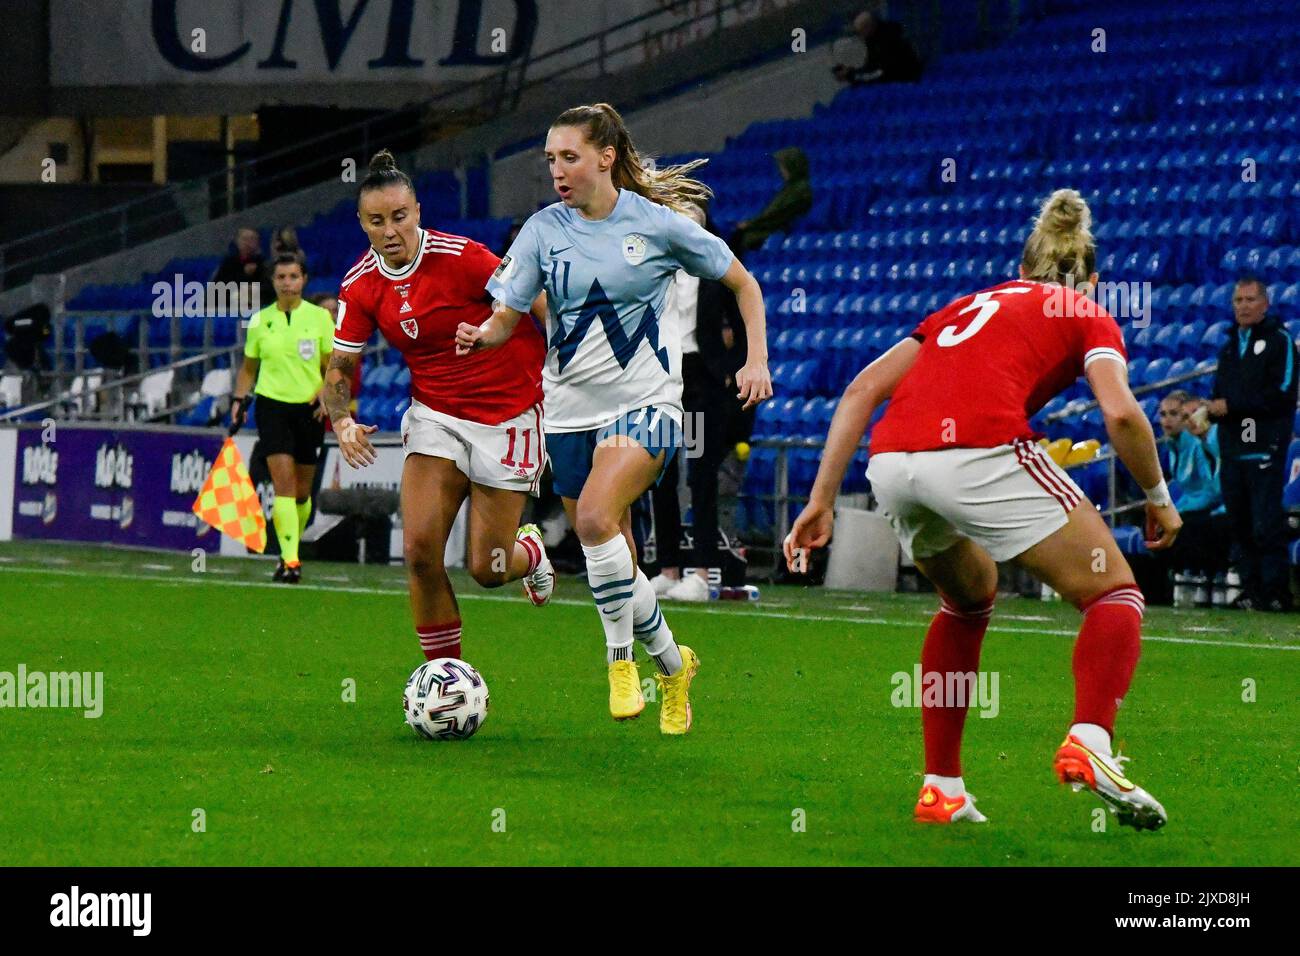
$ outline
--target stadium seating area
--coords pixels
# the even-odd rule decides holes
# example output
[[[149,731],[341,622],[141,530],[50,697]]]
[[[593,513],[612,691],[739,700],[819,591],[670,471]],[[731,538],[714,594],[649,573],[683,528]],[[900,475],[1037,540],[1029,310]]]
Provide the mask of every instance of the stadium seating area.
[[[156,272],[143,274],[137,281],[87,287],[66,304],[70,313],[97,313],[85,319],[84,340],[87,346],[103,333],[114,330],[132,347],[141,341],[141,323],[145,324],[145,340],[150,351],[150,366],[157,366],[171,360],[172,331],[170,318],[152,316],[156,282],[171,284],[179,273],[185,282],[210,280],[223,256],[177,257]],[[306,291],[308,295],[337,291],[341,277],[365,248],[365,240],[357,223],[355,201],[346,198],[332,209],[297,227],[300,242],[307,255],[311,273]],[[432,172],[415,177],[425,222],[448,231],[469,234],[496,249],[509,230],[509,220],[459,220],[459,186],[452,173]],[[216,321],[208,333],[204,317],[179,318],[179,357],[186,357],[202,350],[230,346],[236,342],[234,323]],[[65,360],[72,364],[76,317],[68,317],[64,331]],[[262,235],[263,252],[270,249],[270,229]],[[86,368],[95,368],[94,358],[85,355]]]
[[[1025,19],[999,48],[954,53],[932,64],[924,82],[846,89],[809,119],[756,123],[711,159],[701,174],[717,193],[712,215],[724,231],[760,208],[781,185],[770,154],[781,147],[802,146],[810,160],[816,205],[793,232],[775,235],[746,261],[765,289],[776,397],[759,409],[754,439],[821,440],[843,388],[855,373],[951,298],[1013,277],[1032,218],[1045,194],[1064,185],[1081,190],[1093,208],[1102,280],[1124,285],[1110,304],[1124,326],[1135,389],[1210,370],[1231,325],[1230,298],[1235,277],[1250,271],[1267,281],[1273,306],[1300,337],[1300,51],[1300,2],[1261,0],[1247,16],[1225,0],[1154,0],[1137,6],[1119,1],[1048,0],[1028,6],[1046,17]],[[313,270],[308,292],[333,290],[363,245],[350,200],[298,229]],[[149,309],[153,281],[210,276],[217,259],[178,259],[137,283],[85,289],[69,307],[104,311]],[[427,173],[416,180],[427,223],[501,247],[509,221],[456,221],[457,183],[448,173]],[[390,351],[367,374],[360,418],[394,429],[405,405],[409,375]],[[757,445],[745,480],[744,530],[769,529],[777,450]],[[1067,414],[1090,394],[1081,382],[1042,410],[1034,423],[1053,437],[1103,437],[1098,413]],[[804,446],[789,451],[789,492],[805,495],[817,470],[819,449]],[[179,338],[185,351],[234,343],[233,329],[222,329],[206,341],[203,320],[182,319]],[[1080,484],[1103,508],[1109,500],[1104,462],[1075,472]],[[86,332],[115,329],[131,342],[144,318],[109,317]],[[171,342],[169,320],[148,319],[147,340],[161,350]],[[846,491],[866,491],[864,453],[853,465]],[[1159,389],[1140,394],[1154,423]],[[1204,391],[1208,377],[1180,383]],[[1300,482],[1287,490],[1300,505]]]
[[[171,284],[178,273],[185,282],[209,280],[222,256],[175,258],[159,271],[142,275],[137,282],[88,286],[67,304],[71,315],[64,318],[64,360],[71,368],[75,363],[75,323],[80,312],[85,346],[107,332],[115,332],[138,351],[147,350],[149,368],[202,353],[231,348],[238,341],[235,321],[191,316],[176,318],[178,336],[173,340],[173,318],[152,315],[155,282]],[[348,198],[296,229],[311,271],[305,293],[337,292],[342,276],[365,249],[365,239],[357,223],[355,201]],[[414,177],[425,223],[446,231],[472,236],[498,252],[510,228],[510,219],[459,220],[459,185],[452,173],[430,172]],[[401,365],[399,353],[379,349],[379,364],[365,374],[362,414],[385,430],[396,430],[409,398],[409,373]],[[177,416],[178,424],[207,424],[218,397],[200,393],[198,404]],[[83,367],[90,372],[99,368],[94,356],[83,350]],[[270,249],[269,230],[262,235],[262,250]],[[224,356],[216,361],[218,367],[229,366]]]
[[[1230,327],[1232,282],[1243,273],[1258,273],[1268,284],[1273,307],[1300,337],[1300,146],[1300,57],[1293,50],[1300,27],[1300,4],[1267,2],[1247,17],[1221,0],[1149,3],[1049,3],[1050,19],[1026,25],[999,48],[944,57],[918,86],[895,85],[846,90],[810,120],[783,120],[753,125],[705,168],[702,175],[718,193],[713,214],[723,230],[759,209],[781,184],[769,154],[782,147],[801,146],[809,157],[816,203],[792,234],[774,236],[747,261],[764,288],[770,321],[770,357],[778,394],[757,416],[756,438],[822,439],[841,390],[858,370],[910,332],[918,320],[955,297],[1015,276],[1022,244],[1043,196],[1065,185],[1081,190],[1093,208],[1102,280],[1125,285],[1109,303],[1124,327],[1134,388],[1210,370]],[[1033,424],[1055,437],[1105,437],[1096,411],[1046,422],[1090,395],[1083,381],[1044,408]],[[770,528],[773,514],[759,496],[772,490],[777,450],[755,447],[746,482],[751,524]],[[789,489],[796,497],[810,489],[820,454],[814,447],[789,452]],[[1093,501],[1108,505],[1106,465],[1100,461],[1074,473]],[[865,453],[854,464],[846,490],[865,491]],[[1154,424],[1160,391],[1140,395]],[[1098,26],[1105,28],[1106,53],[1093,51]],[[1180,383],[1204,391],[1209,379]]]

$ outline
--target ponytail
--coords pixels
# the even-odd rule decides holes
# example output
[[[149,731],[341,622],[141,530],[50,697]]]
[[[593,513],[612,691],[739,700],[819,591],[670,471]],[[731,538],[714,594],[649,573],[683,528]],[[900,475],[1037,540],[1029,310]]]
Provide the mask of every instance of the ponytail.
[[[552,126],[569,126],[583,128],[586,140],[599,149],[614,147],[615,155],[611,176],[613,187],[626,189],[659,204],[683,213],[691,204],[706,208],[712,193],[711,188],[688,175],[708,161],[702,159],[658,169],[643,161],[635,147],[620,114],[608,102],[575,107],[565,111],[556,120]]]

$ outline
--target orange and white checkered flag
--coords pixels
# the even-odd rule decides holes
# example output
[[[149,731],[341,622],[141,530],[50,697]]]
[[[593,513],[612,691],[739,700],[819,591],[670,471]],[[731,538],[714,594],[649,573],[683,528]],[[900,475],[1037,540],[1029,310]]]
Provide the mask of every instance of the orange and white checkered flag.
[[[264,552],[267,542],[266,523],[260,500],[244,462],[232,438],[227,437],[192,509],[199,518],[219,531],[241,541],[250,549],[259,553]]]

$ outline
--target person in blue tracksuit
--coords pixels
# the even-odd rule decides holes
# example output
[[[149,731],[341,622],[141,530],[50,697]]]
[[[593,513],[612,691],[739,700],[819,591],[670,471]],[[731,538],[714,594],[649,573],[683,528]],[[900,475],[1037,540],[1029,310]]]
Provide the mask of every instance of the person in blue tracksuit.
[[[1233,306],[1237,324],[1220,351],[1209,410],[1210,416],[1217,420],[1222,490],[1238,554],[1243,593],[1236,604],[1238,608],[1288,612],[1292,607],[1287,549],[1287,531],[1282,504],[1286,459],[1296,411],[1297,346],[1280,320],[1268,312],[1269,299],[1264,284],[1255,277],[1239,279],[1234,291]]]

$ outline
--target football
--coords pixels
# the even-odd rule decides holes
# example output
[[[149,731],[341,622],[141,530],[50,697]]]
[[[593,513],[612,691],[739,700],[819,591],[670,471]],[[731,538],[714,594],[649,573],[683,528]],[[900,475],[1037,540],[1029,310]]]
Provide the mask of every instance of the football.
[[[468,739],[480,729],[486,718],[489,707],[489,692],[483,677],[473,666],[458,658],[440,658],[424,663],[414,671],[407,681],[403,697],[403,706],[406,723],[421,737],[431,740]]]

